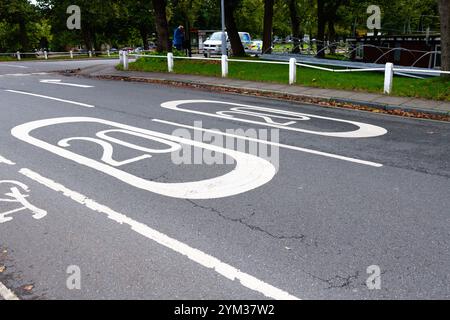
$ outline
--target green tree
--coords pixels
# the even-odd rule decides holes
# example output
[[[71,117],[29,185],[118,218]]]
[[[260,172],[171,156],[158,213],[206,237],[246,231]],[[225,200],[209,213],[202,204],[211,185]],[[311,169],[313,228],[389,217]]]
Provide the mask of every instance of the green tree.
[[[0,3],[0,20],[7,24],[12,37],[7,37],[7,46],[11,49],[25,51],[32,49],[29,39],[29,31],[31,27],[38,19],[38,15],[35,6],[26,0],[2,0]]]

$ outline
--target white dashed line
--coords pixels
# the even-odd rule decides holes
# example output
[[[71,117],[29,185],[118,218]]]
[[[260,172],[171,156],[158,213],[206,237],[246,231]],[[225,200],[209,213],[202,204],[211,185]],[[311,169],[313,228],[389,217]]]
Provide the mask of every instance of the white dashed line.
[[[10,76],[15,77],[21,77],[37,75],[48,75],[49,73],[44,72],[40,72],[38,73],[23,73],[7,74],[0,74],[0,77],[6,77]]]
[[[0,283],[0,295],[4,300],[8,300],[12,301],[15,300],[19,300],[19,298],[9,289],[1,282]]]
[[[25,95],[42,98],[66,103],[80,106],[90,108],[95,108],[95,106],[78,102],[67,100],[41,95],[25,92],[13,90],[5,90],[5,91],[13,93]]]
[[[27,69],[30,67],[19,65],[7,64],[1,63],[0,66],[10,67],[15,68]]]
[[[48,84],[52,84],[57,85],[74,87],[83,88],[93,88],[93,86],[87,85],[76,84],[72,83],[66,83],[61,81],[63,80],[55,79],[50,79],[48,80],[40,80],[40,83]]]
[[[217,273],[232,281],[238,280],[241,285],[247,288],[260,293],[269,298],[280,300],[298,300],[300,299],[284,291],[243,272],[232,266],[223,262],[216,258],[177,240],[170,237],[144,224],[134,220],[101,204],[100,204],[84,195],[69,189],[60,184],[42,176],[35,172],[29,169],[23,168],[19,172],[23,175],[45,186],[54,191],[62,194],[80,204],[94,211],[105,215],[110,219],[122,225],[128,225],[132,230],[149,239],[169,249],[182,255],[204,267],[214,270]]]

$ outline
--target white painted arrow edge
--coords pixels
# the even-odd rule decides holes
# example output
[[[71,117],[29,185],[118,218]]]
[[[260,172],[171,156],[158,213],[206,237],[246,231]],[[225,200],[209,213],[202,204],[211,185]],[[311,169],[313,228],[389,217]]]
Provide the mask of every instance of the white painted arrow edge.
[[[67,86],[77,87],[84,88],[93,88],[93,86],[87,85],[76,84],[70,83],[63,83],[62,80],[55,80],[51,79],[53,80],[40,80],[41,83],[52,84]]]

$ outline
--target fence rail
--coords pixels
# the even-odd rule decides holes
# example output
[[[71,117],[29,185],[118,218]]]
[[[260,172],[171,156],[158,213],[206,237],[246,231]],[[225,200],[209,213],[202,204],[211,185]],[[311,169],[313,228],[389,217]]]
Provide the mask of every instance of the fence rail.
[[[225,55],[220,58],[188,57],[175,56],[171,53],[168,53],[167,56],[159,55],[149,55],[131,54],[125,51],[120,51],[119,54],[120,63],[123,65],[125,70],[128,70],[130,56],[137,58],[158,58],[167,59],[168,69],[169,73],[174,71],[174,60],[179,59],[214,61],[220,61],[222,69],[222,77],[228,77],[228,65],[233,62],[248,63],[270,64],[289,65],[289,84],[292,85],[297,82],[297,67],[301,67],[314,69],[336,73],[361,72],[384,72],[384,93],[389,94],[392,92],[394,73],[403,74],[410,72],[428,74],[450,74],[450,71],[432,70],[409,69],[397,67],[392,63],[386,63],[383,67],[362,69],[358,68],[336,69],[328,68],[296,62],[298,61],[294,58],[290,58],[289,62],[281,61],[248,60],[240,59],[230,59]]]
[[[18,61],[22,60],[22,57],[33,56],[39,59],[49,60],[53,57],[62,57],[66,56],[72,59],[76,56],[85,56],[92,57],[97,54],[106,55],[109,57],[117,55],[118,53],[108,51],[91,51],[81,52],[77,51],[59,52],[44,51],[30,52],[22,52],[18,51],[14,53],[0,53],[0,57],[5,56],[17,59]]]

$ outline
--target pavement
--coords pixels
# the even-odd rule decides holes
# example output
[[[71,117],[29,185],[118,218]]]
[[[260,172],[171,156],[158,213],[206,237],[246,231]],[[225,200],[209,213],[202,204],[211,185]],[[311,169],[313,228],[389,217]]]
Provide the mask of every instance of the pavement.
[[[342,299],[450,299],[449,191],[450,187],[450,126],[448,122],[409,118],[262,98],[157,84],[70,77],[57,73],[36,74],[44,70],[55,70],[62,66],[29,64],[19,77],[0,62],[0,218],[0,266],[6,267],[0,275],[0,282],[21,299]],[[258,156],[253,155],[251,143],[236,151],[243,141],[258,142]],[[226,154],[238,162],[222,163],[214,156]],[[257,132],[257,138],[242,138],[244,132]],[[182,155],[194,161],[195,165],[179,161]],[[264,158],[265,146],[271,148]],[[273,139],[264,142],[265,134]],[[107,67],[90,65],[90,69]],[[68,69],[80,66],[74,62]]]
[[[367,107],[389,111],[399,110],[405,112],[418,113],[422,113],[441,116],[450,116],[450,102],[423,99],[407,97],[400,97],[380,94],[340,90],[314,88],[296,85],[294,86],[262,82],[247,81],[225,78],[221,78],[193,75],[174,74],[164,73],[154,73],[130,71],[122,71],[116,70],[114,66],[97,65],[83,69],[79,74],[92,77],[114,77],[138,81],[144,80],[157,82],[176,83],[194,86],[203,86],[238,90],[243,93],[257,92],[267,94],[280,95],[286,99],[293,98],[302,99],[306,102],[312,99],[316,102],[333,102]]]

